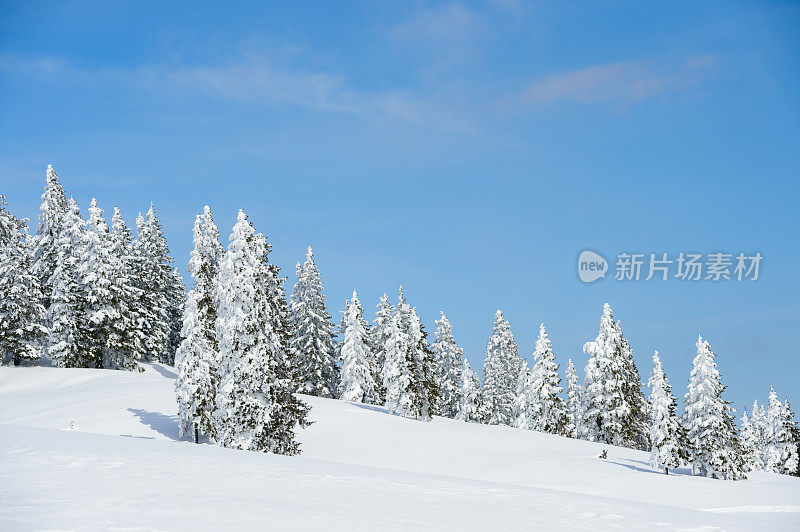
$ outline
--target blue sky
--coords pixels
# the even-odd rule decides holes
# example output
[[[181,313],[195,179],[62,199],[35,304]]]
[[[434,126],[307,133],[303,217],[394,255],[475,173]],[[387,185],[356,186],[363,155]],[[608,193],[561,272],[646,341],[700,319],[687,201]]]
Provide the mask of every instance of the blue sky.
[[[45,165],[53,162],[67,190],[86,209],[93,195],[108,212],[117,204],[130,223],[154,200],[177,264],[185,273],[194,216],[208,203],[226,236],[240,207],[273,243],[273,258],[293,284],[294,264],[313,245],[334,315],[355,287],[371,317],[380,294],[402,285],[432,332],[440,308],[448,314],[473,366],[480,368],[495,309],[505,311],[524,356],[531,355],[540,320],[546,323],[560,363],[572,355],[580,368],[586,361],[581,346],[596,335],[603,302],[609,301],[633,346],[643,379],[650,373],[652,349],[658,349],[678,397],[684,393],[698,331],[710,339],[736,408],[765,398],[770,385],[800,408],[798,347],[800,340],[798,214],[800,117],[800,6],[786,2],[673,2],[668,9],[638,2],[342,2],[228,3],[198,8],[197,2],[3,2],[0,7],[0,186],[16,214],[36,218]],[[613,261],[617,253],[760,252],[764,257],[758,282],[615,281],[610,277],[587,286],[576,277],[576,256],[587,247]]]

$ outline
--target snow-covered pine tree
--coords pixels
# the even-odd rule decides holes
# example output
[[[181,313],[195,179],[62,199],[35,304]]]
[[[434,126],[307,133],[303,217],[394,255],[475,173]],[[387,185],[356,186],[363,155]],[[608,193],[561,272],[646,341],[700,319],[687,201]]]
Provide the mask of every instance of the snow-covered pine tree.
[[[183,339],[182,332],[183,315],[187,297],[186,287],[184,281],[177,268],[172,268],[167,288],[168,313],[170,328],[168,344],[169,363],[174,365],[174,361],[175,355]]]
[[[6,208],[6,198],[0,194],[0,294],[4,294],[0,300],[0,362],[19,365],[24,361],[32,361],[40,358],[43,341],[49,331],[43,326],[44,310],[39,280],[32,272],[32,257],[28,245],[27,222],[10,213]]]
[[[768,428],[766,414],[763,407],[758,404],[756,399],[754,400],[750,416],[750,422],[752,429],[754,441],[753,470],[764,470],[766,465],[766,458],[765,454],[767,442],[767,434]]]
[[[36,234],[32,240],[33,266],[33,273],[38,278],[43,296],[43,301],[45,308],[49,308],[53,285],[52,277],[56,269],[59,250],[57,242],[62,225],[62,220],[68,209],[68,202],[64,191],[52,166],[48,165],[46,173],[46,179],[44,191],[41,197],[39,223]]]
[[[409,326],[407,335],[409,352],[408,359],[412,369],[411,389],[413,398],[412,418],[424,420],[430,420],[437,407],[439,399],[439,388],[437,382],[434,354],[427,341],[427,334],[415,309],[412,307],[409,318]]]
[[[437,411],[438,415],[451,418],[455,417],[459,410],[461,402],[460,394],[464,383],[462,373],[464,358],[463,349],[459,348],[455,341],[452,331],[452,327],[447,317],[441,311],[441,319],[436,321],[435,341],[432,346],[435,358],[440,397]]]
[[[176,353],[175,365],[177,374],[175,386],[179,416],[180,436],[191,435],[197,443],[201,433],[213,436],[213,415],[219,378],[217,370],[217,356],[218,346],[216,335],[217,306],[215,296],[215,284],[223,251],[219,238],[219,231],[209,207],[205,205],[204,212],[196,217],[193,233],[193,246],[188,267],[195,284],[190,292],[185,306],[182,335],[183,339]]]
[[[684,425],[687,429],[689,458],[694,474],[722,479],[736,480],[745,478],[745,465],[734,421],[730,403],[721,398],[725,388],[721,382],[721,377],[715,361],[715,356],[708,342],[699,337],[696,344],[697,354],[694,360],[685,401]]]
[[[763,470],[763,464],[761,447],[761,443],[757,434],[748,416],[746,407],[741,415],[740,430],[743,457],[746,471]]]
[[[112,266],[111,251],[111,240],[108,227],[103,216],[103,210],[97,206],[97,201],[93,197],[89,211],[89,218],[87,222],[86,240],[79,266],[79,270],[84,286],[86,301],[85,313],[86,352],[91,367],[100,369],[109,367],[110,360],[113,356],[109,349],[111,339],[112,329],[121,318],[117,295],[114,288],[116,269]]]
[[[794,418],[794,413],[791,408],[788,398],[784,400],[783,409],[783,414],[784,426],[788,433],[788,441],[792,444],[788,450],[788,457],[784,464],[784,474],[796,476],[800,476],[800,428]]]
[[[385,378],[383,371],[385,366],[386,354],[386,346],[391,334],[390,330],[391,326],[390,323],[394,310],[388,299],[388,295],[385,292],[381,297],[377,306],[376,316],[371,332],[371,343],[373,347],[373,353],[378,373],[376,380],[380,385],[378,404],[384,404],[386,399],[384,386]]]
[[[767,411],[767,423],[765,457],[765,470],[782,474],[792,474],[798,469],[798,443],[796,439],[797,428],[793,419],[793,414],[788,404],[780,401],[773,388],[770,388],[769,399]]]
[[[472,422],[481,422],[479,413],[481,401],[481,393],[479,380],[466,359],[464,359],[462,364],[461,375],[462,382],[459,394],[459,400],[458,410],[455,417],[456,420]]]
[[[108,345],[109,355],[106,368],[133,370],[138,369],[137,359],[144,343],[144,337],[140,325],[140,314],[139,303],[142,293],[137,286],[136,269],[133,257],[131,232],[121,215],[119,209],[115,206],[112,218],[112,227],[109,240],[110,244],[109,254],[112,273],[112,284],[113,300],[117,307],[119,317],[111,325]]]
[[[580,422],[582,418],[581,401],[582,390],[576,370],[571,358],[569,358],[566,374],[568,402],[567,403],[567,422],[566,435],[575,438],[579,437],[580,431]]]
[[[512,425],[516,428],[527,430],[532,430],[534,423],[532,408],[533,398],[533,389],[532,374],[526,360],[520,359],[514,405],[514,419]]]
[[[256,234],[245,214],[240,210],[230,238],[229,248],[220,263],[216,286],[218,316],[216,323],[216,337],[218,342],[221,380],[217,395],[214,417],[217,442],[227,447],[282,454],[299,454],[299,446],[294,433],[297,426],[307,427],[308,406],[292,395],[297,383],[292,380],[288,364],[287,348],[286,307],[281,279],[276,268],[267,261],[270,247],[262,234]]]
[[[686,437],[685,430],[676,417],[677,401],[671,391],[671,386],[664,372],[657,350],[653,356],[653,369],[648,384],[651,390],[649,400],[651,416],[650,438],[651,444],[650,465],[655,468],[663,467],[665,474],[669,473],[669,468],[676,469],[687,459],[686,450]]]
[[[340,332],[342,338],[338,349],[341,365],[338,397],[342,400],[361,403],[377,404],[379,383],[375,380],[376,370],[374,366],[375,362],[370,341],[369,328],[363,316],[363,311],[355,289],[352,298],[348,303],[343,314],[343,324]]]
[[[492,335],[489,339],[484,364],[484,379],[482,393],[482,416],[488,424],[503,425],[512,425],[514,421],[514,404],[519,376],[520,360],[515,341],[508,322],[499,309],[495,315]]]
[[[48,355],[56,365],[63,367],[90,367],[85,330],[86,290],[79,268],[86,244],[86,236],[85,221],[81,218],[79,208],[76,202],[70,197],[68,210],[62,219],[62,227],[58,234],[54,245],[58,252],[56,259],[56,268],[52,277],[52,292],[51,303],[48,309],[48,323],[50,323],[50,334],[48,344]]]
[[[174,330],[181,327],[180,319],[175,323],[178,313],[175,308],[176,300],[175,294],[183,292],[183,288],[178,286],[172,265],[173,261],[163,234],[161,225],[152,203],[145,216],[140,215],[137,219],[137,229],[138,233],[134,249],[138,256],[136,262],[140,270],[137,277],[139,281],[138,288],[142,290],[143,330],[146,339],[142,355],[144,360],[161,362],[169,364],[174,363],[174,353],[171,349],[174,343]]]
[[[334,327],[326,307],[321,276],[315,262],[311,247],[309,246],[304,264],[297,267],[297,280],[290,298],[291,318],[291,341],[290,346],[300,382],[300,392],[323,397],[335,397],[339,378],[335,355]]]
[[[642,384],[635,365],[631,348],[623,336],[620,323],[614,321],[610,305],[605,303],[597,340],[584,344],[584,351],[590,356],[585,369],[582,404],[581,438],[610,444],[642,449],[647,449],[647,404],[641,389]]]
[[[529,412],[531,419],[530,429],[555,434],[566,434],[567,414],[566,407],[560,395],[563,391],[559,374],[559,367],[555,360],[555,355],[552,349],[552,345],[546,332],[544,324],[541,323],[533,357],[534,365],[531,371]]]
[[[385,361],[382,371],[384,389],[386,394],[385,405],[390,413],[409,417],[413,416],[413,395],[411,389],[411,383],[413,379],[412,363],[409,359],[408,336],[401,329],[399,316],[395,314],[388,319],[387,329],[388,337],[384,346]]]

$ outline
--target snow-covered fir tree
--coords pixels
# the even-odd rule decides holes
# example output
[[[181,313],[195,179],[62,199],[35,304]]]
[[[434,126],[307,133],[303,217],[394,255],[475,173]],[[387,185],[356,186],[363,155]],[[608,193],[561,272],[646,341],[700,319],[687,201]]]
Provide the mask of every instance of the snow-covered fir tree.
[[[566,407],[560,395],[563,391],[559,374],[559,367],[556,362],[551,342],[542,323],[540,327],[533,357],[534,363],[530,377],[530,399],[528,407],[531,422],[530,429],[555,434],[566,434],[567,414]]]
[[[390,337],[391,320],[394,312],[393,306],[389,303],[388,295],[385,292],[381,297],[377,306],[376,317],[371,332],[371,343],[373,347],[373,352],[379,373],[376,379],[381,385],[379,393],[379,403],[385,402],[385,389],[383,385],[386,379],[383,373],[386,357],[386,347]]]
[[[410,364],[408,360],[408,342],[407,335],[402,332],[400,326],[400,319],[396,314],[388,319],[387,327],[388,337],[384,346],[384,366],[382,370],[383,384],[385,391],[385,405],[390,413],[405,416],[411,416],[413,399],[410,390],[410,386],[413,376]]]
[[[454,418],[460,409],[461,400],[460,396],[464,382],[462,376],[464,356],[463,351],[456,343],[452,331],[452,326],[446,316],[441,311],[441,319],[436,321],[435,342],[431,345],[435,358],[440,397],[437,410],[438,414],[445,417]]]
[[[39,223],[36,233],[32,240],[33,266],[33,273],[38,278],[43,296],[43,301],[45,308],[49,308],[51,295],[53,290],[53,282],[52,278],[56,268],[59,249],[57,242],[62,225],[62,220],[68,210],[68,202],[64,190],[52,165],[47,165],[45,187],[41,199]]]
[[[163,234],[161,225],[152,203],[145,216],[140,215],[137,219],[137,237],[134,250],[137,255],[139,288],[142,292],[142,328],[146,339],[143,348],[143,358],[148,361],[156,361],[172,364],[174,359],[175,330],[181,328],[180,313],[176,307],[176,301],[185,299],[176,295],[184,293],[172,265],[173,261]]]
[[[521,358],[518,372],[516,392],[513,414],[514,419],[512,425],[516,428],[527,430],[531,430],[534,424],[532,408],[533,398],[532,374],[528,365],[527,361]]]
[[[79,268],[86,244],[85,221],[81,218],[79,208],[76,202],[70,197],[68,209],[62,220],[62,227],[58,234],[55,245],[58,250],[56,261],[56,268],[52,277],[51,305],[48,309],[48,323],[50,323],[50,332],[48,344],[48,355],[56,365],[63,367],[91,367],[88,357],[87,340],[85,336],[86,289]]]
[[[43,342],[47,334],[47,330],[42,323],[45,316],[39,279],[32,272],[33,259],[29,251],[26,221],[18,218],[7,210],[5,197],[0,194],[0,295],[0,362],[11,362],[15,365],[19,365],[24,361],[33,361],[40,357]]]
[[[744,463],[747,471],[761,470],[764,468],[763,457],[763,445],[756,431],[747,414],[747,410],[745,408],[741,417],[740,426],[741,444]]]
[[[745,465],[730,403],[721,397],[725,388],[722,384],[720,374],[715,361],[715,356],[708,342],[699,337],[696,344],[697,354],[694,360],[685,401],[684,424],[687,430],[689,458],[694,474],[715,478],[733,480],[745,478]]]
[[[519,377],[520,359],[515,341],[508,322],[499,309],[495,314],[493,330],[488,342],[484,364],[484,379],[482,391],[482,416],[486,423],[498,425],[512,425],[514,421],[514,405]]]
[[[787,402],[781,402],[773,388],[770,388],[766,418],[766,443],[764,452],[765,460],[765,470],[782,474],[794,474],[798,467],[798,452],[797,429],[793,419],[793,414]]]
[[[214,415],[216,438],[221,445],[234,448],[282,454],[298,454],[300,450],[294,434],[297,428],[307,426],[308,406],[293,395],[296,385],[289,369],[287,315],[281,278],[276,267],[268,262],[269,246],[264,235],[256,233],[243,211],[239,211],[228,249],[220,263],[216,286],[218,317],[216,321],[216,338],[219,344],[219,365],[221,377]]]
[[[648,384],[650,391],[649,403],[651,415],[650,438],[651,445],[650,462],[651,466],[655,468],[663,467],[665,474],[669,473],[669,468],[676,469],[687,459],[686,450],[686,437],[685,430],[677,418],[677,401],[671,390],[671,386],[664,372],[662,364],[657,351],[653,354],[653,369]]]
[[[109,346],[112,329],[121,317],[114,288],[116,270],[111,265],[111,240],[108,227],[103,216],[103,211],[92,198],[85,232],[86,242],[80,262],[79,270],[84,286],[86,300],[85,315],[86,352],[91,368],[104,368],[109,366],[109,360],[112,356],[109,350]]]
[[[476,374],[471,368],[468,361],[465,358],[462,363],[461,376],[461,386],[459,394],[459,404],[455,419],[462,421],[475,422],[481,422],[480,414],[481,396],[480,384]]]
[[[343,400],[352,402],[376,404],[379,398],[379,384],[375,379],[376,372],[375,363],[371,345],[368,325],[363,316],[363,310],[355,290],[351,299],[348,303],[344,312],[341,330],[341,340],[338,352],[341,365],[338,397]]]
[[[571,358],[569,358],[566,374],[568,403],[567,404],[567,420],[566,435],[577,439],[580,432],[580,424],[582,417],[581,402],[582,390],[576,370]]]
[[[595,340],[584,345],[584,350],[589,356],[585,370],[582,404],[581,438],[596,441],[633,448],[647,449],[647,404],[642,391],[642,384],[635,365],[631,348],[623,336],[620,323],[614,321],[611,306],[607,302],[604,306],[598,335]]]
[[[749,420],[752,428],[754,452],[752,456],[753,470],[764,470],[766,465],[766,459],[765,454],[768,430],[767,417],[763,405],[759,405],[756,399],[754,400]]]
[[[191,435],[196,443],[201,433],[213,436],[213,415],[218,384],[217,357],[218,346],[216,335],[217,306],[215,296],[215,285],[223,251],[219,238],[219,231],[209,207],[205,205],[204,212],[196,217],[193,233],[193,244],[188,269],[194,281],[194,287],[190,290],[184,311],[182,341],[176,353],[175,365],[177,374],[175,386],[178,405],[180,436]]]
[[[311,247],[309,246],[304,264],[297,266],[297,280],[290,299],[291,315],[291,350],[296,364],[301,392],[322,397],[335,397],[339,378],[335,355],[334,327],[326,307],[321,276],[315,262]]]

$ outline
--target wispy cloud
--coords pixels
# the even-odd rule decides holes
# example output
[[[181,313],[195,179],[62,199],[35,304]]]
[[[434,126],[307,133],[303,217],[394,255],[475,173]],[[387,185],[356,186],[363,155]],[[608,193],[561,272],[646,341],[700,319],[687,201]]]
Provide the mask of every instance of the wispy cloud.
[[[586,68],[548,76],[531,84],[522,98],[523,103],[532,104],[545,104],[564,101],[582,104],[605,102],[615,102],[628,103],[666,93],[680,91],[695,86],[704,81],[716,70],[717,62],[714,56],[707,55],[689,56],[677,62],[654,62],[638,60],[627,60],[596,65]]]

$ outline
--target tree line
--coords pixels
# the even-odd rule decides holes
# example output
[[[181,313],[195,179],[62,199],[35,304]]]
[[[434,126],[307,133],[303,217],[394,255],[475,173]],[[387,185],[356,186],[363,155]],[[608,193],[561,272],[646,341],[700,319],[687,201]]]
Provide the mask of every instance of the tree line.
[[[755,403],[749,417],[745,410],[738,428],[709,341],[698,338],[682,416],[656,351],[646,397],[631,347],[608,303],[604,305],[597,337],[582,347],[588,356],[582,383],[570,358],[563,387],[558,363],[544,324],[540,325],[531,366],[521,357],[507,318],[498,309],[487,345],[481,382],[454,339],[452,324],[442,312],[431,343],[419,316],[400,287],[394,305],[385,293],[378,302],[374,321],[368,322],[356,291],[346,303],[338,327],[328,312],[321,275],[310,247],[303,263],[296,266],[296,283],[287,299],[279,267],[269,262],[270,244],[240,210],[225,250],[209,207],[196,217],[188,270],[195,284],[186,296],[153,208],[138,218],[135,240],[115,207],[110,230],[94,199],[84,221],[75,202],[67,198],[52,167],[48,167],[37,232],[29,238],[25,221],[11,215],[0,196],[0,286],[7,295],[0,304],[0,340],[5,362],[21,363],[45,357],[60,366],[136,370],[140,361],[174,362],[181,434],[199,441],[202,435],[226,447],[289,454],[300,453],[295,430],[307,426],[309,408],[296,393],[385,406],[390,413],[424,421],[435,415],[471,422],[510,426],[649,451],[651,465],[668,471],[687,464],[696,475],[741,480],[751,469],[798,475],[798,430],[788,400],[781,402],[771,390],[767,410]]]

